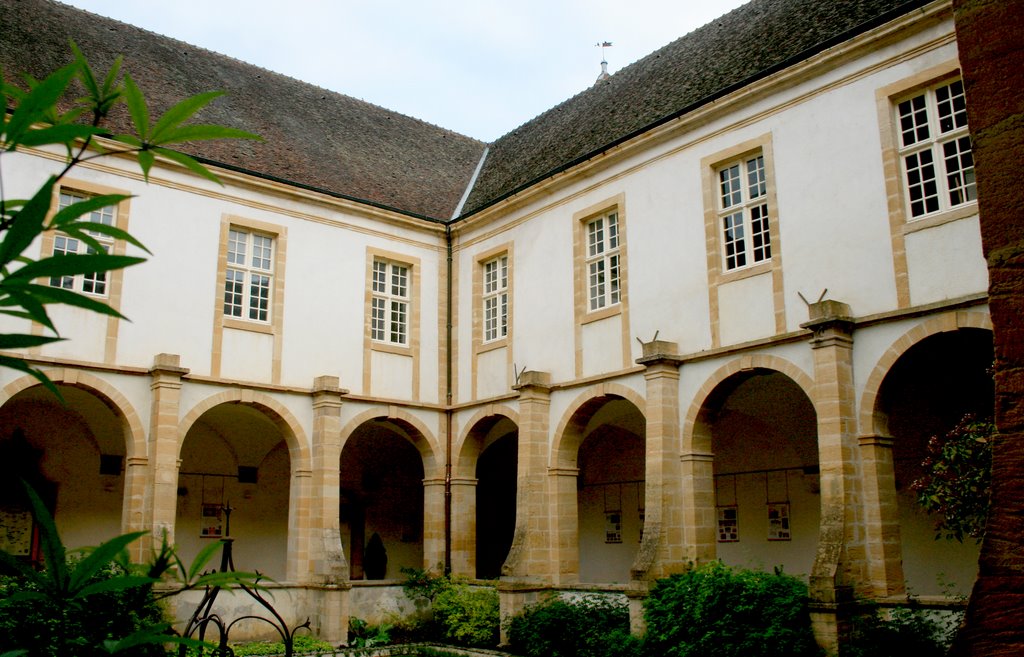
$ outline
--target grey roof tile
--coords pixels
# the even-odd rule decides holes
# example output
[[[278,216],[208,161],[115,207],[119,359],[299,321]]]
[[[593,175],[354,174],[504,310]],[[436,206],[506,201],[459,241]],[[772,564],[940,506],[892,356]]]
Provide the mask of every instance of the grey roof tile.
[[[109,63],[117,53],[125,55],[125,66],[155,106],[165,107],[184,96],[218,88],[228,92],[201,114],[202,120],[245,129],[265,137],[262,143],[235,141],[202,142],[183,149],[206,160],[301,186],[435,220],[447,220],[456,208],[486,146],[469,137],[227,57],[48,0],[0,0],[0,60],[7,71],[22,69],[41,77],[69,59],[68,39],[74,39],[94,64]],[[535,183],[735,89],[923,5],[929,0],[755,0],[680,38],[515,129],[494,142],[462,210],[465,217]]]

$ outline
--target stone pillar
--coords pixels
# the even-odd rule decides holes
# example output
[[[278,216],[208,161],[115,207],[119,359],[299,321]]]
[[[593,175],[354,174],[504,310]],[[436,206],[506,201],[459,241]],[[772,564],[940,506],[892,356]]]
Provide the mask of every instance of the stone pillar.
[[[549,442],[550,376],[545,372],[526,371],[520,377],[520,382],[513,388],[519,392],[519,411],[517,512],[513,543],[502,570],[502,575],[519,579],[550,581],[554,571],[550,550],[549,502],[547,484]]]
[[[575,532],[575,477],[571,473],[559,471],[548,472],[549,450],[550,375],[544,372],[528,371],[523,373],[514,389],[519,392],[518,472],[516,522],[512,545],[502,569],[502,580],[498,585],[501,618],[508,618],[518,613],[527,605],[538,599],[539,592],[550,587],[557,571],[561,580],[572,576],[573,564],[556,564],[552,552],[552,522],[548,515],[554,511],[560,515],[555,523],[560,543],[563,534]],[[572,499],[571,518],[561,516],[570,514],[567,503],[557,497],[570,491],[560,490],[549,497],[549,479],[553,479],[559,489],[570,482]],[[504,623],[501,632],[501,643],[507,642]],[[578,561],[578,551],[573,558]]]
[[[125,458],[125,480],[122,505],[122,533],[128,533],[148,530],[147,519],[147,512],[149,480],[149,459],[143,455],[135,455]],[[142,540],[133,542],[129,547],[130,556],[134,562],[141,562],[148,557],[148,552],[144,551],[142,544],[143,539],[150,545],[149,538],[144,536]]]
[[[861,436],[859,440],[861,461],[863,465],[864,501],[868,575],[872,595],[881,597],[905,594],[905,584],[902,561],[898,503],[896,493],[893,454],[893,438],[880,436]]]
[[[551,583],[555,585],[569,585],[577,583],[579,579],[579,535],[578,490],[579,468],[553,467],[548,469],[547,494],[547,532],[549,537],[547,567]],[[544,530],[543,518],[531,519],[531,532],[539,538]],[[538,572],[543,564],[536,564]]]
[[[870,594],[866,587],[866,548],[859,510],[861,502],[856,470],[858,451],[856,439],[856,409],[852,359],[853,339],[853,322],[849,305],[828,299],[809,306],[810,320],[801,326],[812,331],[811,345],[814,365],[813,403],[817,414],[821,493],[821,519],[818,548],[810,578],[810,594],[812,601],[812,619],[819,642],[827,649],[836,650],[842,629],[840,623],[844,603],[849,602],[855,594]]]
[[[445,572],[445,476],[432,476],[428,475],[423,481],[424,489],[423,559],[423,569],[439,573]]]
[[[688,555],[685,545],[684,525],[683,470],[680,466],[681,443],[679,397],[679,366],[678,347],[674,342],[654,341],[643,345],[643,356],[637,361],[645,367],[646,400],[645,457],[645,505],[644,531],[638,557],[631,570],[631,577],[636,580],[653,580],[681,570],[685,566]]]
[[[152,485],[149,502],[146,506],[145,522],[151,533],[139,541],[140,548],[146,554],[154,544],[158,545],[165,535],[169,544],[173,544],[178,495],[177,494],[178,482],[180,437],[179,432],[180,392],[183,376],[190,371],[180,366],[180,355],[161,353],[156,356],[151,371],[151,401],[150,428],[148,445],[150,457],[149,481]]]
[[[653,341],[642,345],[642,356],[637,362],[645,366],[646,401],[644,530],[637,556],[631,568],[630,601],[631,628],[637,633],[643,632],[642,602],[654,581],[672,572],[681,571],[685,566],[687,553],[684,538],[684,505],[681,470],[679,457],[681,449],[679,400],[679,369],[678,344],[664,341]]]
[[[313,621],[318,637],[335,645],[347,643],[349,574],[341,538],[340,523],[340,473],[342,396],[348,392],[340,388],[338,376],[319,376],[314,381],[312,395],[313,424],[312,441],[312,474],[309,496],[298,501],[300,506],[309,509],[309,555],[308,578],[313,588]]]
[[[478,479],[474,478],[451,478],[452,512],[451,562],[452,573],[458,576],[472,578],[476,577],[476,500]]]

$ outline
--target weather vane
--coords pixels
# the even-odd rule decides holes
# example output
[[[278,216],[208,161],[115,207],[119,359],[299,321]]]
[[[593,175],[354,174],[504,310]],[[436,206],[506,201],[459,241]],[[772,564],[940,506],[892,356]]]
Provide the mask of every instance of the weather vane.
[[[605,59],[605,54],[604,49],[608,47],[612,47],[613,46],[612,42],[608,41],[602,41],[595,44],[595,47],[600,47],[602,50],[602,61],[606,60]]]

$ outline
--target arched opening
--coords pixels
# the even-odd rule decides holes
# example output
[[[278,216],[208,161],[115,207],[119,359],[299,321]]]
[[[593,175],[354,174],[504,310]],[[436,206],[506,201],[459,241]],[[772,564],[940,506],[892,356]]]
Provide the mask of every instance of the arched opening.
[[[963,543],[947,540],[935,540],[934,518],[928,516],[918,505],[912,485],[923,473],[922,465],[931,436],[944,436],[965,415],[970,413],[980,417],[991,417],[994,403],[994,389],[991,371],[993,360],[992,333],[982,329],[961,329],[927,337],[906,351],[895,363],[886,375],[879,390],[876,414],[893,439],[893,453],[896,493],[898,500],[904,574],[908,589],[915,594],[941,594],[952,590],[963,595],[969,592],[977,571],[978,545],[969,538]]]
[[[630,578],[630,568],[635,559],[642,535],[644,514],[645,444],[645,418],[636,406],[626,399],[609,395],[588,401],[575,413],[573,424],[581,428],[578,452],[577,509],[579,528],[579,580],[588,583],[627,583]]]
[[[476,501],[476,577],[482,579],[498,579],[512,543],[516,520],[516,504],[518,449],[517,428],[510,420],[503,418],[486,434],[492,438],[486,440],[476,468],[477,487]]]
[[[766,368],[755,368],[732,375],[716,387],[705,403],[701,419],[710,438],[714,459],[714,483],[716,523],[716,554],[725,564],[766,570],[779,566],[792,575],[807,576],[811,571],[817,546],[820,512],[819,475],[816,413],[805,391],[786,374]]]
[[[67,385],[58,385],[64,404],[43,386],[33,386],[14,395],[0,410],[0,458],[3,475],[0,485],[0,515],[8,536],[4,549],[23,558],[38,560],[38,537],[33,541],[33,525],[18,479],[23,477],[36,489],[54,517],[63,542],[71,548],[97,545],[121,533],[125,479],[126,433],[124,419],[111,403],[88,390]]]
[[[415,446],[416,430],[403,421],[380,418],[361,424],[347,440],[341,454],[340,471],[341,504],[340,519],[343,544],[349,559],[350,579],[393,579],[401,577],[401,568],[423,568],[424,466],[422,456]]]
[[[183,557],[189,560],[210,541],[229,534],[235,539],[233,550],[234,561],[239,570],[257,570],[275,580],[282,581],[287,577],[288,519],[291,476],[290,458],[285,437],[277,424],[257,407],[238,403],[224,403],[207,410],[189,428],[181,448],[175,538]],[[224,511],[230,507],[230,516]]]

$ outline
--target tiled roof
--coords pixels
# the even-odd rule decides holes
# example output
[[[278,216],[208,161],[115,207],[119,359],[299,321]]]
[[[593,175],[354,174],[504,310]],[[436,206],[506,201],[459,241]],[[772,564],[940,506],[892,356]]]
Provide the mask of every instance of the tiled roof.
[[[155,107],[165,107],[184,96],[218,88],[228,92],[201,115],[203,120],[245,129],[265,137],[262,143],[231,140],[199,143],[184,150],[210,161],[290,183],[432,219],[447,220],[457,208],[486,145],[465,136],[199,48],[47,0],[0,0],[0,60],[6,71],[25,70],[41,77],[69,59],[68,39],[74,39],[94,65],[107,64],[117,53],[125,55],[125,66]],[[461,214],[466,216],[668,120],[929,2],[925,0],[756,0],[680,38],[508,133],[493,143]]]
[[[0,0],[0,59],[6,76],[22,70],[40,77],[70,61],[69,38],[75,41],[96,69],[108,65],[118,53],[124,55],[124,67],[143,90],[151,106],[164,108],[188,95],[213,90],[227,91],[200,115],[202,120],[244,129],[262,136],[265,141],[222,140],[198,143],[182,150],[214,162],[411,214],[444,220],[450,219],[482,155],[485,145],[469,137],[333,92],[125,24],[47,0]]]
[[[490,148],[489,154],[463,210],[468,215],[486,206],[669,119],[691,110],[747,83],[926,3],[922,0],[754,0],[636,62],[498,139]]]

